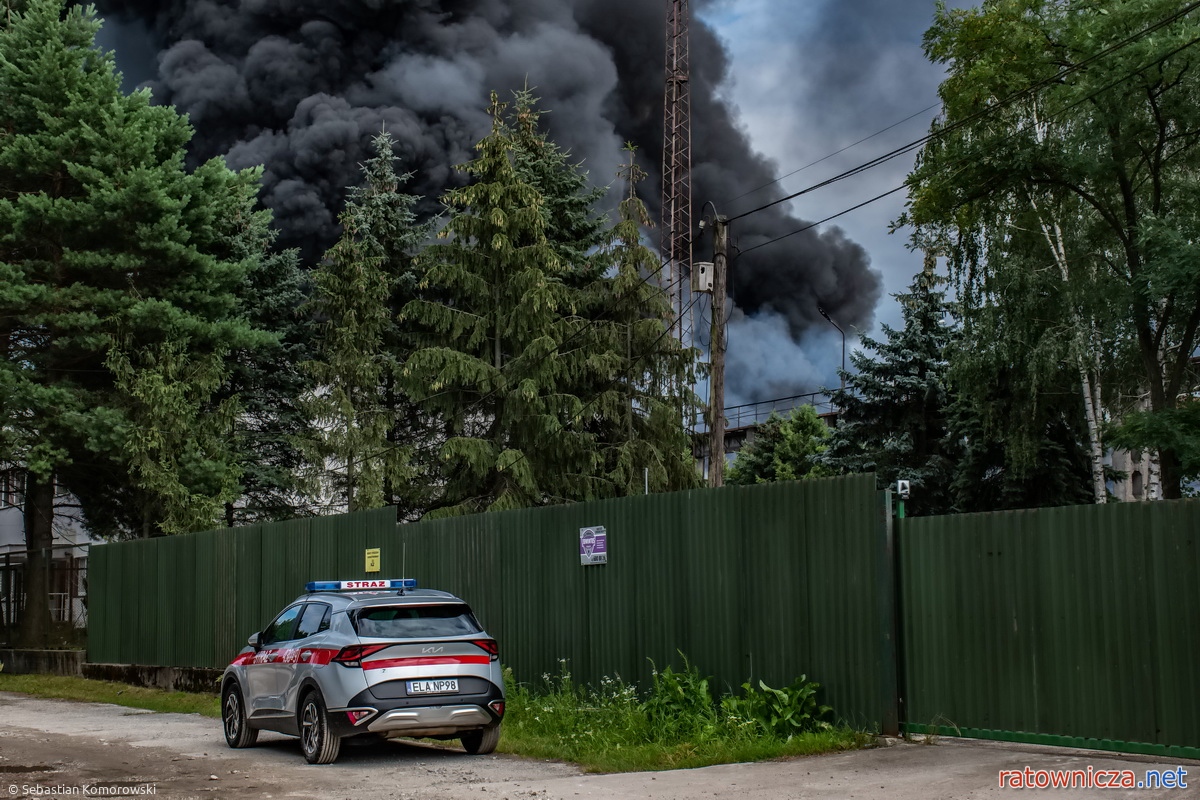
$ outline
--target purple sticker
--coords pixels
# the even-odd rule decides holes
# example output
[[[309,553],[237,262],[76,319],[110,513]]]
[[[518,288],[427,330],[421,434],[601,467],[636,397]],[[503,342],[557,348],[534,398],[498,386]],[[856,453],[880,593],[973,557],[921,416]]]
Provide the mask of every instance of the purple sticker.
[[[579,537],[579,545],[580,565],[607,564],[607,536],[606,529],[602,526],[580,528]]]

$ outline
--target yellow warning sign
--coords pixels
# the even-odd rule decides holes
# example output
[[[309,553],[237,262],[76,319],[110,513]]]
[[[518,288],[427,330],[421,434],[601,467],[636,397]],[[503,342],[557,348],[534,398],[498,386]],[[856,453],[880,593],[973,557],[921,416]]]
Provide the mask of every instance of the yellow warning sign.
[[[368,573],[378,573],[380,570],[380,548],[369,548],[365,550],[365,571]]]

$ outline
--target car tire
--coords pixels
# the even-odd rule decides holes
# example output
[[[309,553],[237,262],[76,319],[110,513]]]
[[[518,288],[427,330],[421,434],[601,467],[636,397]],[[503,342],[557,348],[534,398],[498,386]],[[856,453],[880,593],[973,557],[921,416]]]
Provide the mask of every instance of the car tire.
[[[326,706],[320,693],[313,689],[305,695],[301,702],[299,712],[299,722],[302,751],[309,764],[329,764],[336,760],[340,751],[341,739],[331,731]]]
[[[475,755],[485,755],[494,752],[500,740],[500,724],[464,734],[460,737],[462,745],[468,754]]]
[[[245,748],[255,744],[258,737],[258,730],[249,726],[246,716],[244,698],[236,682],[232,681],[227,682],[223,690],[221,704],[224,733],[227,744],[232,748]]]

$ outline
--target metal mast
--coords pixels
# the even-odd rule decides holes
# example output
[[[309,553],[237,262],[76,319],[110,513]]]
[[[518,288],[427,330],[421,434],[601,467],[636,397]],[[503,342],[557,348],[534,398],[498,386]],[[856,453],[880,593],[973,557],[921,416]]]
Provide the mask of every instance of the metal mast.
[[[689,296],[692,261],[691,124],[689,39],[689,0],[667,0],[662,204],[660,233],[663,264],[659,274],[660,282],[669,293],[672,314],[670,334],[684,347],[693,347],[694,328]],[[694,379],[692,370],[688,369],[686,376],[671,380],[667,388],[680,404],[680,412],[684,410],[683,398]],[[696,420],[684,413],[682,421],[687,430],[695,430]]]
[[[687,281],[691,273],[692,257],[691,241],[692,225],[691,190],[691,120],[689,48],[689,0],[667,0],[666,49],[666,73],[664,129],[661,241],[663,266],[660,278],[670,293],[674,325],[672,333],[684,346],[691,346],[692,328],[690,314],[685,314]]]

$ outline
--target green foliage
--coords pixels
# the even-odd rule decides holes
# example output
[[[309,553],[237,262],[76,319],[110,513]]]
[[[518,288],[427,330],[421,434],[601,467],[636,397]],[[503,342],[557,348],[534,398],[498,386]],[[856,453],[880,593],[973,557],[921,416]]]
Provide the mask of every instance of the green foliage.
[[[148,90],[122,96],[111,56],[93,47],[98,24],[91,10],[51,0],[30,0],[0,30],[0,203],[0,410],[0,459],[20,465],[78,496],[93,532],[118,535],[214,526],[217,502],[197,502],[201,494],[218,501],[228,497],[239,472],[228,434],[229,406],[214,395],[220,356],[260,348],[273,338],[247,322],[239,310],[241,289],[264,252],[230,247],[240,233],[262,221],[254,212],[259,171],[232,172],[218,159],[187,170],[183,153],[192,131],[172,108],[151,106]],[[149,465],[165,447],[177,450],[181,460],[159,468]],[[36,510],[49,519],[53,509]]]
[[[832,712],[831,707],[818,704],[817,696],[820,686],[801,675],[791,686],[777,689],[760,680],[756,688],[748,682],[742,685],[743,697],[727,696],[722,699],[722,711],[730,721],[740,720],[755,726],[761,734],[784,740],[803,733],[818,730],[828,730],[833,727],[826,719]]]
[[[415,283],[411,254],[424,237],[427,229],[416,224],[413,208],[418,198],[399,192],[399,186],[407,177],[394,174],[393,137],[383,132],[374,139],[375,156],[364,165],[366,185],[353,189],[340,219],[344,233],[315,272],[312,308],[320,317],[315,359],[305,365],[318,387],[306,404],[315,428],[302,446],[320,473],[318,480],[344,499],[349,511],[381,507],[391,487],[402,486],[410,475],[406,443],[398,436],[399,413],[393,388],[402,355],[397,351],[404,339],[393,316],[398,294],[409,296]]]
[[[217,401],[237,397],[239,410],[234,423],[236,435],[233,442],[241,478],[241,496],[225,506],[226,526],[289,519],[312,511],[303,501],[298,478],[306,461],[297,442],[309,429],[309,419],[302,406],[302,399],[313,390],[311,378],[301,366],[312,358],[314,323],[304,308],[308,288],[296,251],[268,252],[275,238],[267,212],[256,212],[241,233],[245,241],[234,240],[252,263],[239,293],[239,314],[258,330],[270,332],[271,336],[254,347],[233,351],[228,358],[229,374],[216,397]]]
[[[1179,458],[1181,478],[1186,481],[1194,481],[1200,477],[1200,400],[1192,399],[1181,403],[1179,407],[1155,412],[1136,412],[1129,414],[1110,432],[1109,441],[1114,445],[1130,451],[1142,451],[1154,449],[1171,449]]]
[[[832,393],[832,401],[839,411],[837,428],[833,431],[822,461],[839,473],[875,472],[882,486],[893,485],[899,478],[911,481],[913,493],[910,507],[913,514],[945,513],[951,507],[950,488],[956,456],[957,443],[947,438],[947,409],[949,398],[946,356],[954,331],[946,320],[947,307],[930,264],[916,276],[908,292],[896,296],[902,307],[905,326],[898,331],[884,324],[885,342],[863,337],[861,350],[850,356],[856,372],[844,372],[846,387]]]
[[[684,666],[682,671],[676,671],[669,664],[661,670],[655,668],[652,673],[652,685],[649,695],[644,704],[644,710],[652,728],[658,736],[671,740],[685,739],[695,741],[702,741],[715,735],[718,725],[718,719],[708,679],[700,674],[697,668],[688,661],[687,657],[680,653]]]
[[[753,701],[727,696],[715,704],[708,683],[686,660],[682,673],[670,668],[655,673],[653,688],[643,700],[637,687],[617,678],[603,678],[598,688],[575,684],[564,662],[558,676],[543,675],[540,689],[516,682],[510,670],[505,670],[507,708],[500,750],[532,757],[573,761],[590,771],[623,771],[685,768],[835,751],[864,746],[870,741],[869,736],[816,721],[829,711],[810,701],[816,685],[802,680],[785,690],[771,690],[779,716],[790,720],[809,714],[802,731],[792,724],[769,725],[771,703],[760,699],[762,692],[755,692]],[[747,711],[748,703],[756,703],[766,724],[761,724]],[[776,691],[785,692],[786,699],[772,693]]]
[[[566,475],[555,464],[577,463],[586,451],[586,441],[567,424],[583,407],[580,399],[561,390],[565,373],[574,366],[566,356],[551,357],[568,334],[565,318],[573,311],[571,294],[566,285],[567,270],[547,236],[544,195],[513,164],[514,136],[505,119],[505,106],[492,97],[492,132],[479,143],[477,158],[462,168],[475,182],[446,194],[449,220],[438,236],[447,241],[427,247],[422,259],[425,266],[422,288],[432,290],[433,299],[415,298],[402,310],[402,319],[419,332],[419,346],[403,367],[404,386],[425,413],[440,420],[446,437],[439,450],[444,485],[434,513],[451,514],[525,507],[564,495]]]
[[[652,226],[644,204],[637,197],[636,188],[645,175],[635,164],[636,149],[627,144],[628,163],[619,172],[627,187],[626,197],[619,203],[617,220],[608,232],[599,257],[607,272],[590,287],[590,297],[581,305],[592,310],[586,321],[589,349],[604,356],[590,363],[604,365],[592,375],[594,386],[589,393],[594,398],[586,424],[602,454],[602,473],[606,480],[600,496],[619,496],[641,493],[647,476],[650,492],[673,491],[697,487],[701,481],[682,420],[699,411],[699,398],[688,388],[696,354],[665,332],[673,317],[667,294],[652,278],[660,267],[659,256],[641,242],[641,231]]]
[[[1116,3],[1064,3],[1053,0],[989,0],[976,9],[939,9],[925,40],[927,56],[948,68],[940,93],[945,113],[910,178],[910,208],[900,222],[916,226],[914,240],[947,254],[963,311],[968,353],[997,331],[1020,356],[1014,363],[1024,374],[1015,378],[1036,404],[1071,374],[1083,402],[1097,408],[1088,434],[1098,495],[1103,498],[1102,457],[1099,424],[1105,409],[1119,416],[1137,408],[1136,398],[1147,395],[1152,412],[1168,411],[1189,392],[1187,363],[1197,346],[1200,292],[1195,276],[1200,220],[1196,203],[1200,162],[1200,107],[1193,101],[1200,89],[1200,55],[1193,46],[1200,24],[1190,13],[1147,36],[1139,32],[1181,10],[1174,0]],[[1165,497],[1179,496],[1181,455],[1164,439],[1160,455]],[[1069,74],[1059,74],[1119,42],[1122,47]],[[1040,89],[1004,103],[997,101],[1041,81]],[[995,316],[1007,317],[1002,327],[990,323]]]
[[[812,406],[795,407],[785,418],[773,412],[767,421],[756,427],[753,438],[739,451],[727,474],[726,482],[732,485],[747,485],[777,481],[828,477],[834,472],[820,460],[830,435],[829,427],[820,419]]]
[[[143,537],[155,532],[150,526],[155,523],[162,534],[207,530],[221,513],[223,505],[237,497],[239,471],[225,439],[238,410],[235,398],[228,399],[211,409],[209,403],[226,376],[225,353],[217,352],[202,358],[193,354],[186,339],[169,335],[164,343],[129,354],[120,345],[110,349],[105,364],[115,377],[115,387],[123,402],[125,423],[117,429],[124,439],[124,452],[136,489],[137,504],[143,511]]]
[[[586,189],[586,176],[540,131],[534,97],[519,92],[511,112],[493,96],[491,133],[477,145],[477,158],[462,168],[474,182],[446,194],[449,220],[438,236],[444,240],[423,252],[422,293],[403,309],[401,318],[415,330],[418,345],[403,367],[403,384],[426,418],[436,420],[440,433],[436,454],[439,496],[430,504],[434,516],[615,496],[641,489],[644,468],[656,490],[696,485],[680,417],[658,395],[664,370],[682,373],[692,354],[665,340],[662,298],[647,291],[640,270],[656,260],[638,241],[639,204],[626,203],[617,232],[607,234],[592,209],[600,194]]]
[[[962,385],[954,394],[948,412],[948,438],[962,447],[951,486],[954,510],[965,512],[1086,504],[1094,501],[1089,485],[1089,464],[1085,447],[1086,433],[1078,388],[1068,385],[1053,393],[1043,387],[1036,402],[1031,401],[1029,389],[1022,384],[1027,374],[1007,364],[995,363],[989,382]]]

